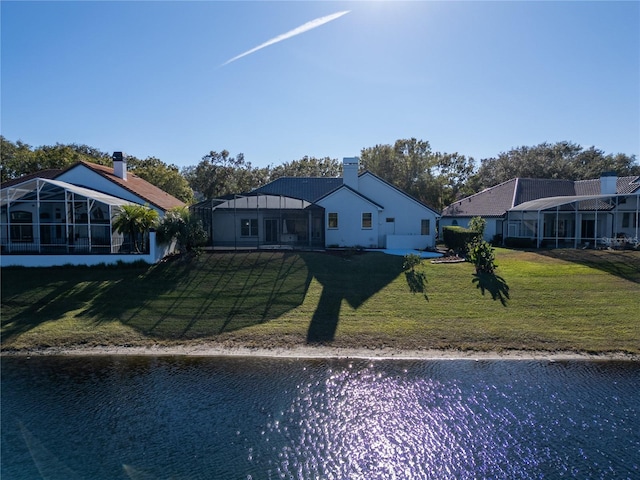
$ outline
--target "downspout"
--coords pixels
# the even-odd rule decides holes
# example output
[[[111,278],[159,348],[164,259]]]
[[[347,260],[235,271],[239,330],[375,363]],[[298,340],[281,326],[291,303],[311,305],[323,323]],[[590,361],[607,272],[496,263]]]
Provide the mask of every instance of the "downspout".
[[[70,212],[69,205],[69,196],[73,194],[65,189],[65,233],[67,254],[70,250],[69,227],[70,218],[70,213],[73,215],[72,208]]]
[[[555,228],[555,240],[556,247],[554,248],[558,248],[559,246],[559,206],[556,206]]]
[[[577,249],[578,245],[578,204],[579,202],[575,201],[577,202],[573,202],[575,214],[575,218],[574,231],[573,233],[574,237],[574,249]]]
[[[95,204],[95,200],[93,200],[93,201],[87,197],[87,222],[88,234],[89,252],[92,252],[92,239],[91,218],[91,207],[92,209],[94,202]]]
[[[40,222],[40,192],[43,185],[41,185],[41,182],[38,178],[36,186],[36,220],[35,225],[31,228],[36,227],[38,253],[42,253],[41,249]]]

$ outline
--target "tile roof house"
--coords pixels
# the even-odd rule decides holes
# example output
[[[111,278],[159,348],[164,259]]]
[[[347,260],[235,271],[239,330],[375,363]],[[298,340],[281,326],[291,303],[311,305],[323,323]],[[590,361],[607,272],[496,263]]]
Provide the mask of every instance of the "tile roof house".
[[[343,163],[343,178],[283,177],[250,192],[227,200],[203,202],[193,207],[208,228],[213,246],[245,246],[260,247],[272,245],[290,245],[310,247],[421,248],[435,247],[437,212],[369,171],[358,173],[359,163],[358,158],[344,158]]]
[[[614,174],[606,173],[599,179],[577,181],[548,179],[515,178],[455,202],[444,209],[440,222],[440,233],[443,227],[454,225],[467,227],[471,218],[477,216],[486,219],[485,240],[491,240],[495,237],[504,239],[511,237],[531,239],[533,244],[555,246],[599,245],[610,243],[613,238],[638,239],[638,197],[640,193],[640,176],[618,177]]]
[[[1,265],[46,266],[69,264],[82,264],[86,265],[143,260],[153,264],[170,251],[172,246],[158,245],[155,240],[155,232],[149,232],[149,251],[142,255],[127,252],[124,236],[113,228],[113,222],[123,205],[135,204],[146,205],[155,210],[161,218],[171,208],[184,206],[184,203],[143,179],[126,171],[126,158],[115,153],[113,168],[86,162],[79,162],[64,170],[47,170],[6,182],[2,186],[0,197],[0,246],[2,250]]]

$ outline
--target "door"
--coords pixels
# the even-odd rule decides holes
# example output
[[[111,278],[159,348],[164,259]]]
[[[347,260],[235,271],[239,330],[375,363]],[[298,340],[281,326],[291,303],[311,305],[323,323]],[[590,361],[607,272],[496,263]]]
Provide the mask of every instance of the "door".
[[[278,219],[270,218],[264,219],[265,243],[270,244],[278,243],[278,227],[279,223]]]

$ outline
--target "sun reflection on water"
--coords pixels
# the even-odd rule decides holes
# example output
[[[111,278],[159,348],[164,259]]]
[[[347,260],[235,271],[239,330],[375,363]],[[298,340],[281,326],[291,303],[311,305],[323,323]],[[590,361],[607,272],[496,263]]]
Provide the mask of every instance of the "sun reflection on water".
[[[510,470],[510,465],[535,465],[537,454],[518,444],[504,428],[515,420],[508,408],[492,409],[489,397],[491,387],[483,386],[471,392],[463,392],[455,382],[444,383],[430,378],[406,378],[407,370],[393,374],[377,369],[374,362],[363,367],[330,368],[322,378],[311,376],[308,381],[297,385],[291,404],[270,419],[264,432],[265,440],[280,446],[274,466],[274,478],[369,479],[386,479],[471,478],[491,476],[506,477],[519,474]],[[513,462],[515,454],[520,462]]]

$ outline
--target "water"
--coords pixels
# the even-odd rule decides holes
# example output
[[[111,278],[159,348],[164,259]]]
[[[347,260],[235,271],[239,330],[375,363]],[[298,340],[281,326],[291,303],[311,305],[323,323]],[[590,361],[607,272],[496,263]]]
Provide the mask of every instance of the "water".
[[[2,358],[2,422],[1,479],[345,479],[540,479],[545,478],[640,479],[640,363],[634,362],[455,361],[387,361],[311,360],[120,356],[112,357],[66,357]]]

